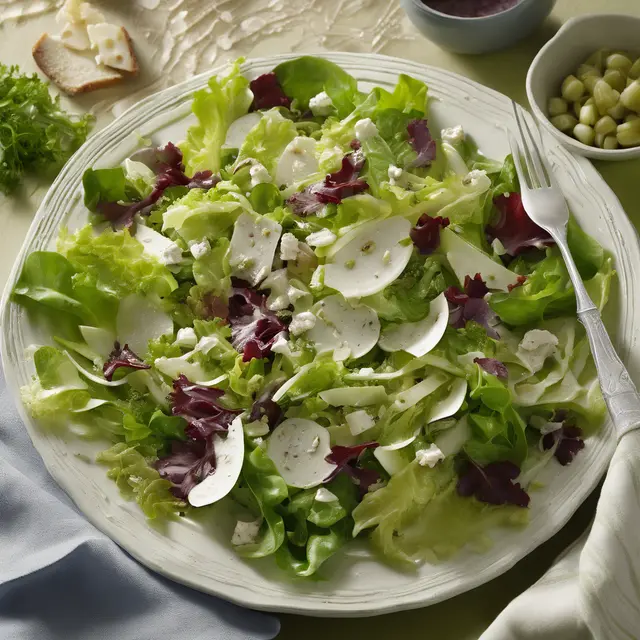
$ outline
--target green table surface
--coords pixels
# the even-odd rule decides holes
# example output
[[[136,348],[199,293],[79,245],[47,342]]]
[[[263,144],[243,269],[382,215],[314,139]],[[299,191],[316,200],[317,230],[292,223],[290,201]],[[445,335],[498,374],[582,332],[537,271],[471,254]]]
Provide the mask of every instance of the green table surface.
[[[559,0],[550,18],[539,31],[512,49],[477,57],[449,54],[421,37],[408,21],[395,0],[348,0],[350,11],[345,10],[345,0],[305,0],[315,13],[299,12],[303,0],[208,0],[160,0],[152,10],[146,10],[142,1],[107,2],[95,1],[113,20],[126,25],[133,34],[143,71],[140,78],[116,91],[99,92],[71,101],[63,99],[64,106],[77,111],[91,109],[98,117],[98,128],[109,122],[115,112],[147,94],[240,55],[261,56],[290,51],[347,50],[364,52],[373,51],[451,70],[497,90],[526,105],[525,80],[528,67],[541,46],[572,16],[594,12],[640,13],[640,0]],[[366,619],[313,619],[283,614],[280,640],[399,639],[477,640],[502,609],[543,574],[560,552],[586,529],[593,515],[598,496],[592,494],[562,531],[502,576],[470,592],[429,608]],[[36,71],[30,48],[42,31],[55,29],[54,10],[62,0],[0,0],[0,62],[20,64],[25,71]],[[5,281],[47,185],[29,180],[13,198],[0,198],[0,280]],[[637,228],[640,224],[640,160],[623,163],[594,163],[614,191]],[[199,34],[204,24],[210,24],[211,41],[218,43],[213,50]],[[277,9],[280,22],[288,20],[286,29],[271,28],[269,20]],[[30,16],[16,20],[14,16],[31,12]],[[157,55],[168,48],[171,55]]]

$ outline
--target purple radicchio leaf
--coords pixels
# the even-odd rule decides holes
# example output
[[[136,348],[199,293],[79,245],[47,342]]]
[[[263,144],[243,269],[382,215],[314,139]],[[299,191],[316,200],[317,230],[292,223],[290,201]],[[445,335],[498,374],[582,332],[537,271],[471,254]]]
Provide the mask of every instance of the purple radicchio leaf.
[[[281,385],[279,384],[272,384],[267,387],[253,403],[250,414],[250,421],[262,421],[265,417],[269,429],[272,430],[279,424],[283,416],[281,407],[273,400],[273,396]]]
[[[479,501],[494,505],[512,505],[524,508],[528,507],[530,500],[529,496],[519,483],[513,481],[520,475],[520,467],[509,461],[492,462],[484,468],[470,461],[459,475],[457,486],[457,491],[460,496],[465,497],[475,496]]]
[[[360,171],[364,165],[365,159],[361,151],[357,149],[343,157],[341,167],[338,171],[328,175],[322,183],[318,183],[308,186],[302,191],[294,194],[287,200],[287,204],[296,215],[305,216],[316,213],[326,204],[339,204],[344,199],[367,190],[369,186],[365,181],[359,178]]]
[[[484,371],[501,379],[507,380],[508,376],[508,369],[501,361],[491,358],[475,358],[474,363],[478,364]]]
[[[126,204],[110,201],[99,201],[95,209],[115,227],[130,227],[136,214],[148,215],[153,205],[157,203],[163,195],[166,189],[176,186],[184,186],[188,188],[201,188],[207,190],[213,188],[220,180],[219,176],[214,176],[211,171],[204,171],[198,172],[191,178],[186,176],[182,153],[179,148],[169,142],[164,148],[150,148],[140,150],[133,155],[131,159],[144,163],[156,173],[156,180],[153,190],[147,197],[140,201]]]
[[[413,167],[422,167],[430,165],[436,159],[437,146],[435,141],[431,135],[426,119],[417,119],[409,122],[407,126],[407,130],[409,137],[409,143],[417,154],[417,158],[409,165]]]
[[[419,219],[415,227],[410,230],[410,237],[420,254],[426,255],[432,253],[438,249],[440,245],[440,232],[442,228],[449,226],[450,222],[449,218],[436,217],[432,217],[427,214],[423,214]]]
[[[254,97],[250,111],[280,107],[290,108],[291,103],[291,98],[287,97],[284,92],[275,73],[271,72],[262,75],[250,82],[250,89]]]
[[[150,365],[145,364],[132,350],[131,351],[126,343],[122,348],[120,343],[116,341],[113,349],[103,367],[103,373],[106,380],[111,381],[116,370],[122,367],[139,370],[150,369]]]
[[[560,464],[565,466],[571,463],[579,451],[583,449],[585,445],[582,435],[582,431],[579,427],[573,426],[564,426],[560,429],[543,435],[542,443],[544,450],[548,450],[556,446],[554,455]]]
[[[260,359],[268,356],[271,352],[271,348],[279,336],[287,333],[287,327],[273,311],[268,310],[266,304],[267,296],[260,293],[246,286],[234,286],[228,305],[228,319],[231,329],[231,341],[234,347],[238,352],[243,354],[243,361],[247,362],[254,358]]]
[[[334,479],[339,473],[343,472],[347,473],[358,486],[360,491],[361,496],[367,493],[369,487],[380,479],[380,475],[376,470],[364,468],[359,465],[359,459],[362,453],[368,449],[374,449],[378,447],[379,443],[373,441],[353,446],[344,446],[336,445],[331,448],[331,453],[326,456],[325,460],[330,463],[336,465],[335,469],[322,482],[327,483]]]
[[[467,321],[474,321],[483,326],[486,330],[489,337],[498,339],[499,335],[494,328],[497,323],[497,317],[483,296],[489,291],[479,273],[472,279],[468,275],[465,279],[465,292],[461,291],[458,287],[449,287],[445,292],[445,296],[449,303],[450,314],[448,323],[456,329],[465,328]]]

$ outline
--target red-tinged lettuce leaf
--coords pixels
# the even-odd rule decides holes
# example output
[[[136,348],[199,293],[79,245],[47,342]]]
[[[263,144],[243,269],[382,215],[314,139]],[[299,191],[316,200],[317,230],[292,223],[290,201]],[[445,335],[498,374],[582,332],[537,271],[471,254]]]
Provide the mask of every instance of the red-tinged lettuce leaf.
[[[336,445],[331,448],[331,453],[326,456],[325,460],[330,463],[336,465],[335,469],[324,479],[323,483],[327,483],[334,479],[342,471],[353,477],[357,477],[357,463],[359,458],[364,451],[368,449],[374,449],[378,447],[379,443],[372,441],[361,444],[352,446],[344,446]],[[373,471],[369,469],[365,471]],[[363,472],[363,469],[358,470]]]
[[[484,371],[501,379],[508,379],[508,370],[504,363],[492,358],[475,358],[474,363],[478,364]]]
[[[341,168],[337,171],[328,175],[322,183],[317,183],[306,187],[303,191],[293,194],[286,203],[296,215],[305,216],[316,213],[326,204],[339,204],[344,199],[370,189],[368,183],[358,177],[365,163],[364,156],[359,149],[343,157]]]
[[[465,293],[471,298],[483,298],[490,291],[482,278],[481,274],[477,273],[472,279],[469,275],[465,276],[464,287]]]
[[[494,199],[494,203],[499,213],[499,217],[495,225],[487,227],[487,233],[491,241],[497,238],[503,245],[508,255],[515,256],[530,248],[536,248],[541,249],[553,245],[554,241],[546,231],[533,222],[526,212],[519,193],[512,193],[508,196],[502,195]]]
[[[513,482],[520,475],[520,468],[512,462],[506,461],[492,462],[484,468],[470,461],[458,476],[457,491],[460,496],[465,497],[475,496],[478,501],[493,505],[512,505],[524,508],[528,507],[530,500],[529,496],[519,483]]]
[[[262,75],[250,82],[250,89],[253,94],[254,99],[250,109],[251,111],[281,107],[289,108],[291,104],[291,99],[286,96],[275,73],[271,72]]]
[[[412,162],[410,166],[415,167],[422,167],[430,165],[436,159],[437,146],[435,141],[431,135],[426,119],[417,119],[409,122],[407,126],[407,130],[409,138],[409,142],[411,146],[418,155],[416,159]]]
[[[223,390],[201,386],[193,383],[184,375],[180,375],[173,383],[173,391],[171,395],[172,414],[183,417],[189,423],[184,432],[193,440],[206,440],[216,433],[226,433],[230,424],[236,416],[240,414],[241,410],[229,409],[221,405],[218,401],[224,394]]]
[[[415,227],[410,230],[410,237],[420,254],[427,255],[432,253],[438,249],[440,245],[440,230],[445,227],[449,226],[450,222],[449,218],[437,217],[432,217],[427,214],[423,214],[419,219]]]
[[[212,438],[205,440],[189,440],[185,442],[173,441],[170,453],[156,461],[155,466],[161,477],[169,481],[174,485],[170,490],[175,497],[186,500],[191,489],[201,482],[215,471],[216,467],[215,449]]]
[[[268,387],[262,393],[253,403],[250,414],[250,421],[260,421],[266,418],[267,425],[271,431],[277,426],[282,419],[283,415],[281,407],[272,399],[275,393],[281,385],[275,384]]]
[[[247,362],[254,358],[260,359],[268,356],[271,352],[271,348],[280,334],[286,333],[287,327],[274,313],[268,310],[266,304],[267,296],[245,286],[234,286],[229,301],[228,321],[231,328],[231,341],[234,347],[238,352],[243,354],[243,361]]]
[[[527,276],[521,275],[516,278],[517,279],[516,283],[508,285],[508,292],[510,293],[516,288],[523,286],[524,284],[527,280]]]
[[[177,498],[186,499],[191,489],[215,471],[216,465],[214,434],[225,435],[233,419],[242,411],[225,408],[218,401],[224,394],[223,390],[193,384],[186,376],[181,375],[173,383],[173,391],[170,395],[172,414],[184,418],[187,422],[185,433],[189,439],[183,442],[173,442],[171,452],[157,461],[155,466],[161,476],[173,483],[172,492]]]
[[[137,370],[150,369],[150,366],[144,363],[126,344],[122,347],[119,342],[115,342],[113,351],[110,353],[109,358],[103,367],[103,373],[106,380],[111,381],[116,370],[123,367]]]
[[[565,466],[571,463],[579,451],[583,449],[585,444],[582,438],[582,430],[575,426],[564,426],[560,429],[544,435],[542,442],[544,450],[548,450],[556,446],[554,455],[560,464]]]
[[[86,194],[90,184],[96,184],[98,181],[83,181],[85,188],[85,199],[97,199],[94,209],[115,227],[130,227],[136,214],[148,215],[153,207],[170,187],[181,186],[189,188],[199,188],[207,190],[213,188],[220,180],[219,176],[214,176],[211,171],[198,172],[191,178],[184,173],[185,169],[181,150],[170,142],[164,147],[141,149],[132,156],[133,160],[141,162],[153,170],[156,174],[156,181],[153,189],[149,195],[141,201],[122,204],[121,199],[113,200],[105,199],[102,194]],[[88,172],[98,173],[90,169]]]
[[[499,335],[494,328],[498,321],[497,315],[491,309],[487,301],[482,297],[488,290],[479,273],[473,279],[465,277],[465,293],[457,287],[449,287],[445,292],[445,296],[449,304],[449,324],[457,329],[464,329],[468,321],[474,321],[485,328],[489,337],[499,340]]]

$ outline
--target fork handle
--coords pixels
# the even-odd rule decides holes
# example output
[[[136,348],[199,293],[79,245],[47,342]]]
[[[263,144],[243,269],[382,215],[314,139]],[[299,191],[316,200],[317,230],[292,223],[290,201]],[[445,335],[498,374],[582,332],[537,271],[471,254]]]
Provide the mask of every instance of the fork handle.
[[[564,258],[576,295],[578,318],[585,328],[598,374],[603,396],[616,429],[618,438],[635,429],[640,428],[640,396],[626,368],[616,352],[596,306],[591,299],[587,292],[567,244],[566,228],[549,230]]]

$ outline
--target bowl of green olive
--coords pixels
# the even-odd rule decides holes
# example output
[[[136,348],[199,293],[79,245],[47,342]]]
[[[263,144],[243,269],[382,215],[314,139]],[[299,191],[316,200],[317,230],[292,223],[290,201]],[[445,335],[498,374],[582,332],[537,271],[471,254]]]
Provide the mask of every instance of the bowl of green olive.
[[[541,125],[562,144],[580,155],[603,160],[622,160],[640,157],[640,17],[616,14],[593,14],[569,20],[540,51],[530,67],[527,78],[527,95],[533,111]]]

